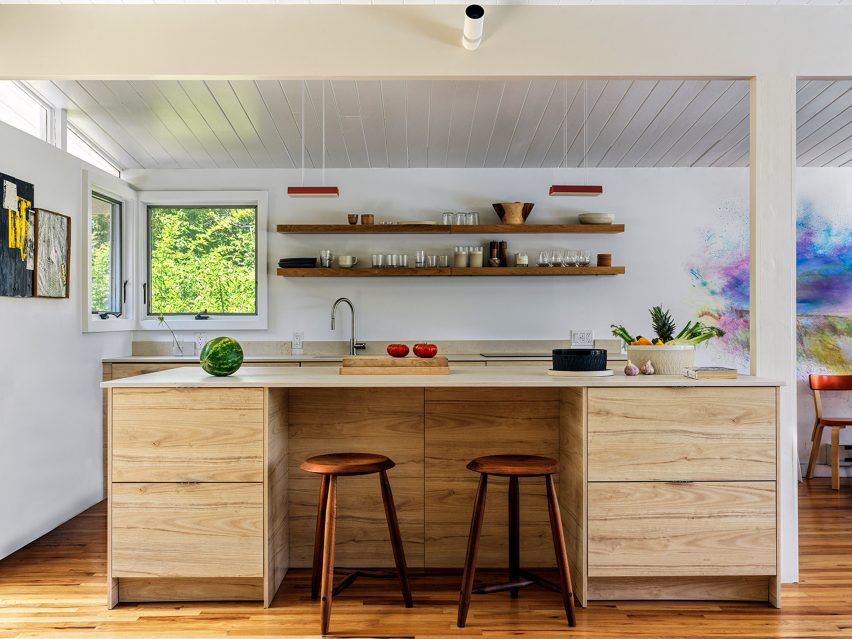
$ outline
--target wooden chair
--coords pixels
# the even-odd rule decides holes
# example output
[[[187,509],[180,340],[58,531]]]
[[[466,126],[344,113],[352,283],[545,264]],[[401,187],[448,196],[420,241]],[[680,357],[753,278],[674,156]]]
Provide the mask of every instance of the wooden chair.
[[[810,374],[809,379],[809,385],[813,392],[816,417],[812,434],[812,448],[806,474],[807,479],[812,479],[824,428],[828,427],[832,429],[831,445],[832,449],[832,487],[835,491],[840,489],[839,457],[839,431],[847,426],[852,426],[852,417],[824,417],[820,395],[821,391],[852,391],[852,375],[824,375]]]
[[[520,588],[535,584],[560,593],[562,598],[569,626],[576,626],[574,597],[560,512],[553,475],[559,472],[561,464],[555,459],[530,455],[493,455],[476,458],[467,465],[468,469],[481,474],[475,500],[462,581],[457,620],[458,628],[465,627],[472,593],[484,594],[509,590],[513,599],[517,598]],[[560,580],[560,584],[555,584],[520,567],[520,536],[519,481],[520,477],[544,477],[552,536]],[[509,583],[473,587],[476,561],[485,509],[488,475],[509,476]]]
[[[413,604],[399,526],[387,471],[396,465],[393,461],[382,455],[359,453],[336,453],[310,457],[299,466],[302,470],[321,475],[322,479],[320,491],[314,547],[311,598],[315,600],[321,594],[321,634],[327,635],[329,628],[332,598],[353,583],[358,576],[377,577],[391,576],[387,571],[371,570],[354,570],[338,586],[334,587],[334,549],[337,512],[337,481],[339,476],[354,476],[378,473],[394,558],[406,608],[411,608]]]

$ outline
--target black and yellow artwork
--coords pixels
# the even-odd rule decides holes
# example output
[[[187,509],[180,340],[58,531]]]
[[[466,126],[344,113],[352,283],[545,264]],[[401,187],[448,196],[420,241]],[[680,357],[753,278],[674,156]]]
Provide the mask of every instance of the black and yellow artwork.
[[[0,173],[0,227],[0,296],[33,297],[35,262],[34,185]]]

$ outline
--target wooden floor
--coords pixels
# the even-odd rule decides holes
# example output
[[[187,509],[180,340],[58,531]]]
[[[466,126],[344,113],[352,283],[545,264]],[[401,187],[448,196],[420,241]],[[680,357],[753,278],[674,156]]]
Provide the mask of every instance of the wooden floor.
[[[845,481],[839,494],[830,490],[830,479],[815,479],[800,488],[800,584],[784,586],[784,609],[776,610],[762,604],[655,602],[594,603],[588,609],[578,609],[578,627],[567,629],[558,594],[527,588],[515,602],[506,594],[474,596],[467,629],[455,628],[458,576],[413,576],[415,609],[404,609],[395,582],[362,580],[336,599],[332,616],[332,633],[339,636],[376,637],[454,637],[561,636],[645,639],[787,637],[827,638],[852,637],[852,480]],[[105,606],[105,507],[102,503],[0,562],[0,637],[128,637],[132,639],[146,637],[276,637],[317,636],[320,607],[309,599],[309,577],[303,570],[288,574],[272,608],[265,610],[255,603],[121,605],[110,612]]]

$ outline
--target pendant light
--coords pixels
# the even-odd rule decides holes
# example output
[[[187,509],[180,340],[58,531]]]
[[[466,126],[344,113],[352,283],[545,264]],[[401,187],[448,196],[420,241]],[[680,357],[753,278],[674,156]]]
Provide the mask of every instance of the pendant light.
[[[587,120],[587,81],[583,80],[583,164],[585,173],[583,185],[573,185],[559,184],[551,185],[549,191],[549,196],[597,196],[603,194],[603,187],[600,185],[588,185],[588,178],[586,128]],[[563,166],[567,168],[567,155],[568,149],[567,140],[568,118],[569,107],[568,102],[568,81],[566,78],[564,88],[564,92],[566,115],[565,120],[563,146],[563,154],[564,162]]]
[[[301,107],[301,186],[288,186],[287,191],[288,197],[303,198],[334,198],[339,197],[339,188],[335,186],[325,186],[325,160],[326,150],[325,127],[325,82],[323,79],[322,87],[322,186],[304,186],[305,168],[305,91],[306,81],[302,82]]]

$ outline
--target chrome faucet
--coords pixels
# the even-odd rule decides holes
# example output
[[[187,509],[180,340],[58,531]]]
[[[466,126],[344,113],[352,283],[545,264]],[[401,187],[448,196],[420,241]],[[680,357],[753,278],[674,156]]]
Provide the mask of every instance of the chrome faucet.
[[[336,300],[332,306],[331,315],[331,329],[335,330],[335,314],[337,306],[342,302],[346,303],[350,307],[351,313],[351,335],[349,353],[351,355],[356,355],[358,350],[365,350],[367,345],[363,342],[358,342],[356,339],[356,313],[353,303],[347,298],[343,297]]]

